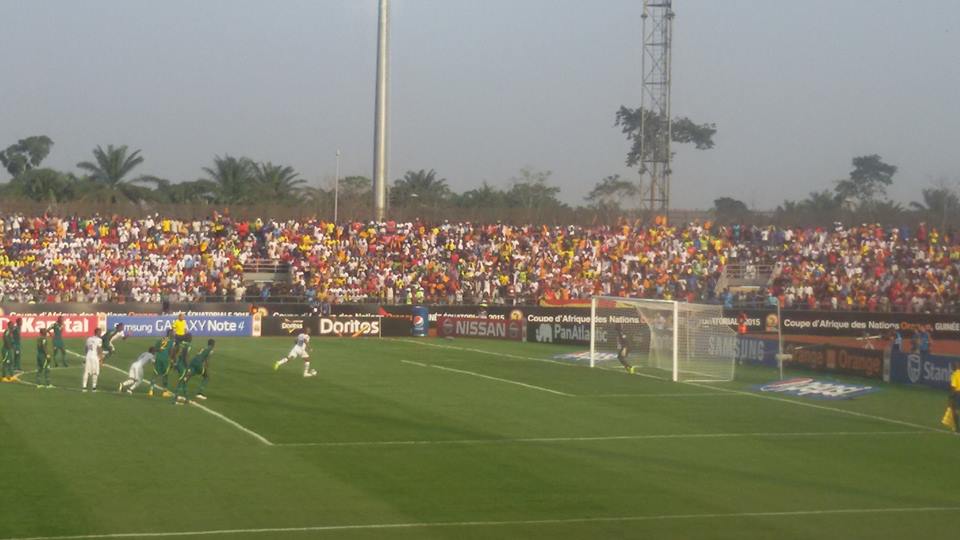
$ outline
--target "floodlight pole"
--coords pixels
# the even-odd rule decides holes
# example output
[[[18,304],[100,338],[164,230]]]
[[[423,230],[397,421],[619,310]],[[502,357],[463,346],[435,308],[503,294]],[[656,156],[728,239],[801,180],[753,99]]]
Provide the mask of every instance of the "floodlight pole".
[[[336,151],[336,159],[334,197],[334,223],[337,224],[338,222],[338,197],[340,174],[341,152],[339,148]]]
[[[377,59],[375,102],[375,118],[373,180],[374,218],[378,221],[384,221],[386,212],[387,140],[387,102],[389,47],[389,13],[388,0],[379,0],[379,13]]]

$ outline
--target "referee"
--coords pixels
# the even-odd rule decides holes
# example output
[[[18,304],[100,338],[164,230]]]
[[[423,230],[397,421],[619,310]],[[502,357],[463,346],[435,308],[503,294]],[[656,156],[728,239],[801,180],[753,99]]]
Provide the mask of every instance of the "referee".
[[[187,326],[184,314],[180,313],[177,318],[172,324],[172,328],[174,333],[174,338],[175,344],[179,345],[183,340],[186,334],[186,330]]]

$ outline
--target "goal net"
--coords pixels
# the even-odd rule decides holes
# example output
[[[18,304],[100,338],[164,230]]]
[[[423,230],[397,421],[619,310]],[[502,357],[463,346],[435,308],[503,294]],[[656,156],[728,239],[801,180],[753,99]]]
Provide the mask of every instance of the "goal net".
[[[669,372],[672,381],[726,381],[734,378],[735,362],[729,343],[736,343],[736,332],[723,322],[722,305],[693,304],[673,301],[606,297],[593,297],[591,305],[591,345],[590,352],[591,366],[621,366],[621,356],[627,365]]]

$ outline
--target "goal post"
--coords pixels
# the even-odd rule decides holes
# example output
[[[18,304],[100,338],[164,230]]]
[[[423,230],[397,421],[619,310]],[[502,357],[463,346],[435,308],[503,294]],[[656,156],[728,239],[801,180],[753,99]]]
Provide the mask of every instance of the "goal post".
[[[621,345],[626,347],[626,362],[632,366],[666,372],[672,381],[728,381],[734,378],[735,358],[729,353],[736,350],[737,334],[724,320],[722,306],[672,301],[613,297],[594,297],[591,302],[590,335],[590,367],[621,367]]]

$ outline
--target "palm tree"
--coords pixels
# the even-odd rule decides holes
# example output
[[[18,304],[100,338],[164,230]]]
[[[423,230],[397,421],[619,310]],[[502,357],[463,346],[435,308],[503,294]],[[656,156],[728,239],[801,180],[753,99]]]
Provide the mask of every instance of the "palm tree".
[[[279,201],[289,201],[301,194],[302,186],[305,182],[293,168],[289,166],[276,165],[270,162],[254,164],[253,174],[258,184],[258,189],[264,198]]]
[[[136,182],[154,184],[153,199],[159,202],[168,203],[210,203],[215,200],[217,187],[212,181],[204,179],[174,183],[166,179],[149,176],[140,178]]]
[[[222,157],[215,155],[213,168],[204,167],[203,171],[208,175],[208,179],[216,185],[217,196],[218,202],[227,203],[243,203],[257,201],[257,183],[254,174],[255,165],[250,159],[242,157],[238,158],[228,155]]]
[[[403,178],[395,180],[391,192],[393,202],[399,206],[408,206],[414,201],[419,201],[420,205],[427,206],[435,208],[450,198],[451,192],[446,179],[438,179],[436,171],[432,169],[428,171],[422,169],[418,171],[407,171]]]
[[[909,206],[919,213],[924,214],[931,223],[939,224],[940,230],[944,229],[949,222],[956,219],[958,210],[960,210],[960,198],[956,192],[948,187],[944,181],[939,186],[934,188],[926,188],[922,190],[923,202],[911,202]]]
[[[463,208],[500,208],[508,206],[505,200],[505,192],[490,185],[484,180],[481,187],[466,191],[456,197],[456,205]]]
[[[49,168],[34,168],[26,171],[11,180],[5,187],[5,193],[29,199],[34,201],[56,203],[71,199],[74,195],[74,190],[77,185],[77,178],[71,173],[65,174]]]
[[[127,145],[116,147],[109,144],[105,150],[99,145],[93,151],[95,162],[85,161],[78,163],[77,167],[88,173],[84,197],[90,197],[115,203],[120,199],[124,199],[135,202],[146,197],[145,188],[128,183],[125,179],[131,171],[141,164],[144,160],[139,149],[129,154]]]

